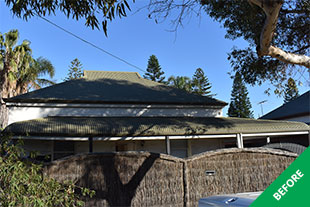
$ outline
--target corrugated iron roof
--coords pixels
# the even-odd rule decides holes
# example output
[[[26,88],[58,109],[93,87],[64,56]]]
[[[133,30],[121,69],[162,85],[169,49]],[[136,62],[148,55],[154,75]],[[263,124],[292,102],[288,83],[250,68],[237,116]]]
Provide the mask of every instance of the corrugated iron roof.
[[[301,131],[310,129],[308,125],[298,122],[262,120],[235,118],[195,117],[50,117],[13,123],[5,129],[5,133],[12,133],[17,136],[48,136],[79,137],[112,137],[141,136],[190,135],[206,135],[246,133],[290,132]]]
[[[68,81],[51,86],[11,98],[4,100],[7,102],[25,102],[29,103],[38,102],[43,103],[47,102],[54,103],[102,103],[125,104],[178,104],[183,105],[187,104],[194,105],[201,105],[224,106],[228,104],[216,99],[202,96],[191,93],[156,82],[141,78],[138,73],[130,72],[118,72],[96,71],[84,71],[85,77],[81,79]]]
[[[142,79],[138,72],[127,72],[109,71],[89,71],[85,70],[84,72],[84,76],[83,77],[89,80],[96,80],[105,78],[109,79],[122,80],[127,80],[139,82]]]

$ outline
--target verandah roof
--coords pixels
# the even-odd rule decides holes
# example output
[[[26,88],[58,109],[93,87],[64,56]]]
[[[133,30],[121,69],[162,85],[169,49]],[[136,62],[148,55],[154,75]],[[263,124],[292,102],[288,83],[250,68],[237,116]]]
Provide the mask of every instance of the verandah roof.
[[[4,132],[12,134],[16,136],[40,136],[49,137],[53,136],[66,137],[124,137],[155,136],[172,136],[195,135],[217,135],[221,134],[252,133],[294,132],[301,131],[310,131],[309,125],[299,122],[280,121],[268,120],[258,120],[252,119],[203,117],[49,117],[45,118],[37,119],[13,123],[6,128]]]

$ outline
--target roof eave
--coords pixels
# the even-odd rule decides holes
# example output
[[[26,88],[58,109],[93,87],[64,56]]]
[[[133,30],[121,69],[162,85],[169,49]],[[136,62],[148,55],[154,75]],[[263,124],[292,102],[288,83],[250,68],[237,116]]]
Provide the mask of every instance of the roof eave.
[[[131,101],[121,102],[123,101],[97,101],[77,100],[69,100],[49,99],[17,99],[7,98],[2,100],[6,101],[4,102],[11,103],[68,103],[87,104],[146,104],[165,105],[197,105],[216,106],[220,106],[224,107],[224,106],[228,105],[228,103],[220,101],[215,101],[214,103],[210,103],[204,102],[206,103],[200,102],[157,102],[155,101],[151,102]]]

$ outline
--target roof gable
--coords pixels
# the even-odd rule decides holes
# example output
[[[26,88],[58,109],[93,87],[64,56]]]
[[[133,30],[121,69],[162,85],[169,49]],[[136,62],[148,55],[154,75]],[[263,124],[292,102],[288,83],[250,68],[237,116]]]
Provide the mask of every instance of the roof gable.
[[[117,72],[95,71],[84,71],[84,77],[80,79],[68,81],[21,95],[12,98],[6,99],[6,102],[26,102],[30,103],[35,102],[81,103],[92,103],[141,104],[179,104],[206,105],[223,106],[227,105],[226,103],[213,98],[210,98],[194,94],[159,83],[141,78],[138,73],[130,72]]]

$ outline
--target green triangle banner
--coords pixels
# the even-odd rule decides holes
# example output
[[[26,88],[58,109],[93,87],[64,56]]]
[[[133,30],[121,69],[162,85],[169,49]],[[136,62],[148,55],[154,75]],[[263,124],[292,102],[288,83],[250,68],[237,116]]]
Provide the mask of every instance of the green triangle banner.
[[[308,147],[279,177],[249,206],[251,207],[281,207],[304,206],[310,206],[310,147]]]

